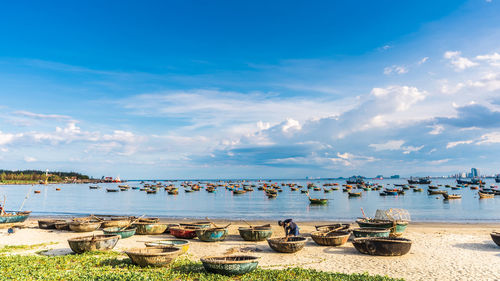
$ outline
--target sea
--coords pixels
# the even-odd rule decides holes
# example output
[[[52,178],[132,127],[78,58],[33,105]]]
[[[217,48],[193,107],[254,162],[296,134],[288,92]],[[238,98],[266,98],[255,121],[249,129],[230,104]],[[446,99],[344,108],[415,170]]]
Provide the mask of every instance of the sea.
[[[446,189],[450,193],[463,195],[461,200],[443,200],[442,195],[428,195],[426,190],[428,185],[420,185],[425,192],[415,192],[410,188],[404,195],[390,196],[380,196],[380,191],[362,191],[362,197],[349,198],[347,193],[342,191],[343,180],[266,180],[266,183],[295,183],[306,187],[309,182],[321,187],[325,183],[339,183],[339,190],[328,193],[310,190],[311,198],[329,198],[328,205],[311,205],[307,196],[299,191],[292,191],[286,185],[276,198],[268,199],[264,192],[257,190],[240,195],[235,195],[223,187],[219,187],[215,193],[208,193],[203,189],[197,192],[186,193],[180,185],[183,181],[160,181],[164,183],[171,183],[179,187],[179,195],[170,195],[162,188],[155,194],[148,194],[143,191],[131,189],[118,192],[106,192],[106,188],[117,188],[117,183],[100,183],[100,189],[89,189],[89,184],[11,185],[0,185],[0,202],[5,201],[5,210],[16,211],[20,209],[32,212],[32,216],[81,216],[90,214],[103,215],[127,215],[169,218],[200,218],[242,220],[276,220],[286,218],[292,218],[298,221],[351,221],[362,216],[362,208],[366,216],[373,217],[377,209],[404,209],[408,211],[412,221],[429,222],[465,222],[469,223],[490,222],[500,222],[500,196],[490,199],[479,199],[478,191],[465,187],[458,190],[452,190],[444,185],[456,186],[455,179],[433,179],[431,185],[441,185],[438,189]],[[388,188],[408,182],[403,179],[368,180]],[[132,186],[143,186],[139,181],[130,181],[123,183]],[[493,179],[486,179],[486,187],[497,185]],[[248,181],[245,183],[258,185],[259,181]],[[35,194],[33,190],[40,190],[40,194]]]

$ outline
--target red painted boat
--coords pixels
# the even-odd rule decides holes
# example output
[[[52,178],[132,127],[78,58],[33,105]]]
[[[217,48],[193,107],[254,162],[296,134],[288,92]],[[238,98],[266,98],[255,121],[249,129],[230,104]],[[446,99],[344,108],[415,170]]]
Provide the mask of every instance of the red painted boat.
[[[196,230],[201,229],[198,227],[187,226],[185,227],[173,227],[169,228],[170,234],[177,238],[190,239],[197,237],[196,232]]]

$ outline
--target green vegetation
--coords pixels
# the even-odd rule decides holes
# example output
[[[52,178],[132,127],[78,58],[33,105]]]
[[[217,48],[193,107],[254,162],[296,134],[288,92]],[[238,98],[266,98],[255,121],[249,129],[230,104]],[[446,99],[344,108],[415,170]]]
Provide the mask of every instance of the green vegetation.
[[[28,184],[37,183],[41,181],[44,182],[46,179],[45,171],[35,170],[12,171],[8,170],[0,170],[0,183],[21,184]],[[74,172],[49,172],[48,182],[60,182],[68,180],[85,180],[90,178],[86,175],[84,175]]]
[[[58,244],[58,242],[52,242],[48,243],[44,243],[29,245],[7,245],[2,248],[0,248],[0,254],[9,253],[13,251],[30,250],[45,246],[49,245]]]
[[[23,256],[19,255],[2,256],[0,260],[0,267],[1,271],[0,280],[194,280],[200,281],[219,280],[318,280],[373,281],[382,281],[397,280],[386,277],[378,276],[371,276],[367,274],[346,274],[322,272],[297,268],[282,270],[265,270],[259,269],[243,276],[231,277],[207,273],[200,263],[191,261],[185,258],[178,258],[170,268],[143,268],[133,265],[129,259],[121,253],[113,252],[100,253],[96,252],[79,255],[71,255],[51,257],[32,255]]]

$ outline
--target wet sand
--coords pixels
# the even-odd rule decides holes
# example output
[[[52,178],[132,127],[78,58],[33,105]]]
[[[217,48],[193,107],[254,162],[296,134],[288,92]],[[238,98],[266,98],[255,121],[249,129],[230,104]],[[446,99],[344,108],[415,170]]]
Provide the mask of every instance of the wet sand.
[[[238,227],[248,225],[240,221],[232,221],[227,239],[223,242],[208,243],[193,239],[188,253],[189,259],[198,260],[201,256],[245,253],[261,257],[259,265],[263,268],[276,269],[290,267],[300,267],[333,272],[378,274],[410,280],[500,280],[500,249],[491,239],[489,234],[494,230],[500,231],[500,224],[411,223],[405,233],[404,237],[411,239],[413,244],[409,254],[398,257],[383,257],[364,255],[357,252],[350,242],[340,247],[317,246],[308,235],[315,230],[314,226],[325,222],[300,222],[301,235],[309,237],[305,248],[297,253],[291,254],[275,253],[266,242],[248,242],[241,239],[238,233]],[[43,254],[52,255],[72,254],[67,242],[68,238],[93,234],[53,230],[42,230],[37,227],[37,219],[31,219],[24,223],[24,228],[18,229],[11,235],[7,235],[7,229],[0,229],[0,246],[9,245],[25,245],[46,243],[49,244],[32,250],[15,252],[22,254],[30,254],[42,250],[48,250]],[[174,236],[164,235],[138,235],[119,241],[114,251],[122,251],[129,248],[144,246],[144,242],[170,238]],[[273,237],[283,236],[283,229],[279,227],[275,221],[251,221],[253,225],[269,223],[273,226]],[[189,220],[161,220],[169,223],[186,222]],[[231,221],[214,221],[219,225],[226,225]],[[95,231],[96,235],[103,231]]]

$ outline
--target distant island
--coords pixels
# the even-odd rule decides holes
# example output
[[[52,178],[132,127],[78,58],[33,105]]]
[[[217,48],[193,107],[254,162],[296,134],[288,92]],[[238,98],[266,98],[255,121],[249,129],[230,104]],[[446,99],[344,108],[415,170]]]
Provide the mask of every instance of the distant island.
[[[85,175],[75,172],[63,172],[55,171],[49,172],[38,170],[21,170],[17,171],[7,170],[0,169],[0,184],[25,184],[56,183],[84,183],[94,181],[89,176]]]

